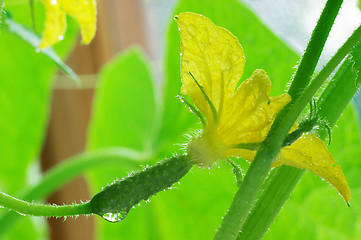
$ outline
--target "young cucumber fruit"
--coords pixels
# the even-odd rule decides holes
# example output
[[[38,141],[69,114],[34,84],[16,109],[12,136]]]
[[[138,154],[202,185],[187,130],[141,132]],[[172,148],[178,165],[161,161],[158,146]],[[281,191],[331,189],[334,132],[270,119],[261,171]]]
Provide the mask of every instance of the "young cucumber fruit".
[[[191,160],[185,155],[180,155],[162,161],[135,174],[126,178],[117,181],[106,187],[92,198],[90,202],[90,206],[93,213],[99,215],[105,219],[112,222],[118,222],[125,218],[132,207],[143,200],[148,200],[151,196],[172,186],[174,183],[179,181],[191,168],[193,164]]]

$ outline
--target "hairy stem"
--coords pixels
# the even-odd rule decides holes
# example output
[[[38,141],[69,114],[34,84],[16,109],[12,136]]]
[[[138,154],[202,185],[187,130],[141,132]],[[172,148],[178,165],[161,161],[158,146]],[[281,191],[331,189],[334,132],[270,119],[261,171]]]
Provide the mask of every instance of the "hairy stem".
[[[245,223],[242,228],[242,231],[238,233],[237,240],[262,239],[263,235],[267,232],[268,228],[272,223],[282,207],[301,178],[305,170],[283,165],[277,169],[275,173],[272,177],[265,191],[258,200],[257,203],[248,217]]]
[[[281,166],[277,171],[270,181],[265,191],[259,199],[256,204],[244,225],[241,232],[238,234],[237,239],[245,239],[249,240],[254,239],[261,239],[268,229],[284,204],[301,178],[305,170],[286,166]],[[355,77],[352,72],[352,63],[349,58],[337,72],[333,81],[332,80],[324,91],[318,103],[318,113],[321,119],[326,119],[331,128],[335,123],[357,90],[356,84],[352,81]],[[359,27],[321,71],[308,88],[310,92],[314,92],[317,86],[320,86],[348,53],[356,46],[361,38],[361,27]],[[324,140],[325,134],[321,134],[320,138]]]
[[[330,31],[333,25],[335,19],[338,14],[340,8],[342,4],[343,0],[328,0],[322,13],[313,32],[310,40],[296,72],[288,93],[292,97],[292,101],[295,102],[308,84],[314,71]]]
[[[21,214],[28,215],[36,216],[53,217],[74,216],[82,214],[91,214],[92,210],[90,207],[89,202],[79,204],[67,205],[57,206],[59,205],[46,205],[42,204],[32,203],[15,198],[4,193],[0,192],[0,202],[2,207],[8,208],[12,210]]]
[[[270,170],[272,163],[278,154],[283,143],[290,129],[303,109],[308,103],[312,96],[308,98],[304,98],[297,102],[298,104],[287,105],[278,115],[268,134],[249,169],[222,223],[214,238],[224,240],[235,239],[240,231],[265,180]],[[306,87],[318,61],[319,57],[324,45],[342,2],[342,0],[328,0],[309,43],[304,56],[297,71],[289,92],[295,102],[302,93],[304,88]]]

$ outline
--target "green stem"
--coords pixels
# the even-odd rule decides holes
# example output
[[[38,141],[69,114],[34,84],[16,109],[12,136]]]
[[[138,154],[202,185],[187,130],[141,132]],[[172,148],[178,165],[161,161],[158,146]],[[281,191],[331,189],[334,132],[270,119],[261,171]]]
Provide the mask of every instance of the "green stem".
[[[2,207],[8,208],[21,214],[28,215],[36,216],[53,217],[74,216],[82,214],[91,214],[92,210],[90,207],[89,202],[78,204],[58,206],[56,205],[48,205],[32,203],[21,200],[0,192],[0,203]]]
[[[312,96],[308,98],[304,98],[292,105],[287,105],[278,115],[268,134],[249,169],[222,223],[214,238],[224,240],[235,239],[240,231],[263,184],[270,170],[272,163],[277,156],[282,145],[290,129],[303,109],[308,103]],[[332,25],[343,0],[328,0],[311,38],[304,56],[297,71],[290,90],[294,102],[302,92],[311,77]]]
[[[334,79],[329,84],[319,99],[318,104],[321,107],[318,112],[320,116],[327,116],[327,121],[330,126],[334,126],[336,122],[349,102],[357,91],[358,87],[354,81],[351,81],[356,78],[357,73],[354,72],[353,65],[354,65],[351,59],[347,59],[342,65],[338,72],[335,74]],[[321,137],[324,133],[319,130],[319,134]],[[349,101],[344,101],[347,99]],[[361,48],[359,45],[358,48]]]
[[[265,191],[259,199],[256,205],[249,216],[237,238],[238,239],[261,239],[269,228],[273,221],[299,181],[305,171],[304,169],[299,169],[286,166],[281,166],[272,178]],[[326,119],[331,127],[335,124],[337,120],[357,90],[357,85],[351,80],[356,77],[352,71],[352,63],[349,58],[344,63],[335,76],[324,91],[318,102],[318,113],[321,119]],[[342,60],[346,54],[356,46],[361,38],[361,27],[359,27],[333,57],[308,88],[313,91],[319,85],[324,81]],[[321,134],[321,139],[325,139],[325,134]]]
[[[305,98],[309,99],[322,85],[328,77],[345,57],[357,44],[360,41],[361,37],[361,26],[359,26],[354,32],[351,36],[336,53],[307,88],[304,92],[302,97]]]
[[[252,240],[261,239],[268,229],[277,215],[295,187],[301,178],[305,170],[292,167],[288,166],[280,166],[276,171],[276,172],[271,179],[265,191],[258,200],[256,205],[253,209],[242,228],[242,231],[237,235],[237,240]]]
[[[24,192],[23,198],[29,201],[37,201],[42,200],[73,179],[88,170],[104,166],[111,165],[111,166],[118,165],[125,168],[125,174],[130,168],[134,170],[139,167],[139,163],[151,157],[148,156],[130,149],[120,148],[108,148],[99,150],[87,152],[70,158],[51,169],[46,173],[39,183]],[[0,225],[2,229],[0,232],[0,240],[16,221],[22,217],[20,215],[10,211],[0,216]]]
[[[288,93],[292,98],[293,103],[300,95],[307,86],[310,80],[319,59],[325,43],[328,37],[330,31],[333,25],[335,19],[342,4],[343,0],[328,0],[322,13],[313,32],[310,40],[296,72]]]

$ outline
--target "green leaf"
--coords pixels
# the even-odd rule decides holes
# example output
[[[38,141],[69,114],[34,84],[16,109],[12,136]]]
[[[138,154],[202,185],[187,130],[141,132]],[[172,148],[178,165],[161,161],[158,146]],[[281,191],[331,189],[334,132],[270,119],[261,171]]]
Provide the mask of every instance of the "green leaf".
[[[33,168],[42,148],[42,145],[46,130],[49,113],[49,106],[52,88],[52,79],[56,72],[57,66],[47,57],[42,54],[36,53],[34,47],[25,42],[21,39],[13,34],[8,33],[6,29],[0,29],[0,107],[1,111],[0,126],[0,159],[0,190],[9,194],[15,194],[27,186],[30,177],[29,170],[30,166]],[[39,224],[34,224],[33,219],[28,221],[21,223],[21,227],[16,226],[15,230],[4,237],[4,239],[34,239],[42,237],[48,234],[44,227],[39,227]],[[31,26],[31,21],[28,1],[24,4],[19,3],[15,4],[11,4],[6,0],[6,5],[7,9],[18,23],[25,26]],[[65,39],[63,47],[61,48],[60,55],[65,55],[74,42],[75,36],[72,31]],[[37,21],[40,24],[44,19],[44,13],[42,10],[42,5],[39,1],[36,5]],[[6,211],[0,208],[0,212]]]
[[[140,49],[134,48],[120,55],[102,69],[99,79],[100,80],[94,102],[93,114],[90,126],[88,141],[88,145],[90,149],[96,149],[108,146],[123,146],[142,151],[147,151],[151,150],[154,127],[155,105],[153,82],[145,58]]]
[[[27,5],[29,4],[29,0],[6,0],[6,4],[7,6],[10,5],[12,6],[17,5]],[[40,0],[34,0],[34,2],[40,2]]]
[[[28,240],[37,239],[37,240],[44,239],[42,240],[48,239],[49,232],[47,224],[46,219],[37,217],[28,217],[24,218],[23,216],[19,216],[22,217],[21,219],[14,228],[11,228],[11,230],[10,234],[6,235],[6,238],[1,238],[4,239],[12,239],[16,240],[21,239],[30,239]],[[2,225],[2,230],[4,229]],[[18,215],[17,213],[16,216]]]
[[[52,82],[52,78],[56,70],[56,65],[47,57],[42,54],[36,53],[34,48],[13,34],[6,31],[1,31],[0,46],[1,55],[0,60],[1,71],[0,72],[0,97],[1,115],[6,117],[0,118],[0,131],[2,137],[0,141],[0,157],[5,160],[0,162],[0,186],[3,191],[10,193],[22,188],[26,183],[26,174],[27,168],[37,157],[42,146],[42,141],[45,133],[46,127]],[[28,8],[27,4],[10,8],[12,15],[24,21],[22,17]],[[70,44],[67,43],[67,48],[63,48],[61,52],[63,55],[69,51]],[[65,42],[70,42],[74,41],[74,37],[70,36]],[[39,21],[44,18],[38,8],[39,15],[38,16]]]
[[[232,166],[227,164],[219,164],[219,167],[215,167],[211,169],[198,168],[194,168],[180,181],[180,185],[173,190],[162,193],[153,198],[149,204],[152,215],[148,217],[158,225],[158,236],[154,235],[154,239],[170,239],[174,240],[191,239],[212,239],[215,231],[221,222],[225,212],[230,204],[237,187],[232,170]]]
[[[360,136],[361,134],[361,98],[360,89],[359,92],[355,94],[354,99],[353,97],[355,109],[357,117],[358,127],[359,125]]]
[[[48,113],[48,103],[50,99],[51,82],[51,78],[56,71],[51,61],[42,55],[36,53],[34,49],[18,38],[13,35],[3,31],[1,34],[0,45],[1,56],[0,61],[1,68],[0,75],[0,96],[1,116],[7,116],[0,119],[0,130],[2,137],[0,141],[0,154],[3,161],[0,162],[0,186],[4,192],[13,192],[17,189],[21,189],[26,183],[26,170],[29,164],[35,160],[38,155],[45,130]]]
[[[27,174],[29,166],[35,161],[41,150],[42,144],[46,129],[51,89],[51,79],[55,71],[54,65],[47,57],[35,53],[34,49],[16,37],[2,32],[0,40],[1,64],[0,79],[0,107],[1,111],[0,126],[1,139],[0,140],[0,175],[0,189],[5,192],[11,194],[16,192],[26,186],[27,182]],[[32,239],[36,236],[34,231],[24,227],[23,233],[27,232],[28,239]],[[13,239],[19,239],[15,236]],[[8,237],[5,239],[12,239]]]
[[[334,124],[342,113],[342,109],[345,109],[348,104],[346,101],[338,101],[339,98],[346,99],[352,99],[352,97],[357,90],[356,82],[358,77],[356,71],[354,71],[353,66],[355,65],[351,60],[351,58],[347,58],[343,63],[331,81],[326,89],[320,97],[319,103],[323,107],[319,110],[320,116],[327,116],[327,120],[332,124]]]
[[[9,32],[14,34],[19,37],[26,42],[27,42],[32,46],[38,51],[46,56],[56,64],[62,71],[79,84],[80,84],[80,79],[71,68],[64,63],[53,49],[54,48],[47,48],[42,50],[38,49],[39,44],[40,46],[41,39],[30,30],[20,24],[16,23],[16,22],[9,18],[6,19],[6,23],[8,26],[8,30]]]

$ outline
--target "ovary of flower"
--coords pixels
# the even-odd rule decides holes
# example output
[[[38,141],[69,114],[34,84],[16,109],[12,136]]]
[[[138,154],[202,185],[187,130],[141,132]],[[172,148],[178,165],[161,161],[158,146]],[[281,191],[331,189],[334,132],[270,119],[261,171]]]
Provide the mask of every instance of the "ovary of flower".
[[[66,14],[68,14],[74,18],[78,23],[80,27],[82,38],[82,44],[88,44],[92,40],[95,34],[96,28],[96,0],[56,0],[58,1],[50,0],[42,0],[45,8],[46,14],[46,18],[45,23],[44,30],[41,42],[39,48],[45,48],[51,46],[60,41],[63,37],[65,33],[67,25],[66,24]]]
[[[276,115],[292,99],[287,93],[276,97],[270,97],[271,83],[264,70],[255,70],[252,76],[246,80],[237,88],[237,84],[242,75],[245,62],[242,46],[238,43],[238,39],[227,30],[215,25],[207,18],[201,15],[193,13],[181,13],[176,18],[179,28],[181,40],[181,62],[182,94],[189,95],[192,101],[203,114],[208,122],[201,134],[191,139],[187,147],[187,154],[200,166],[210,166],[215,162],[232,156],[241,157],[252,162],[256,152],[251,150],[237,148],[240,144],[259,143],[263,141],[268,133]],[[273,164],[273,168],[283,164],[301,168],[305,168],[320,176],[331,184],[348,203],[350,198],[350,191],[345,178],[339,165],[334,166],[335,161],[325,145],[318,137],[311,133],[302,135],[298,140],[291,145],[283,148]],[[210,102],[206,100],[205,95],[209,98]]]

